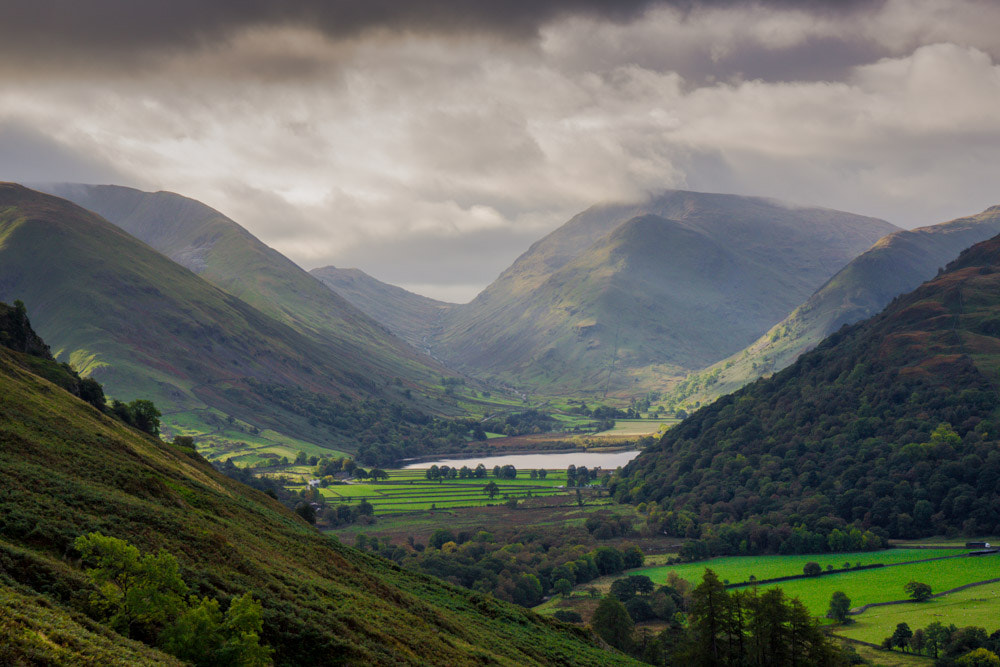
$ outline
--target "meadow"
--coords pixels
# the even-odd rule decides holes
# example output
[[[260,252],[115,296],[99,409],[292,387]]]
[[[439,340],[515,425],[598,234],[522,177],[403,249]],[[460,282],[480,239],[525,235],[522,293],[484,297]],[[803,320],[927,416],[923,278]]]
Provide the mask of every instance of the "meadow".
[[[613,428],[593,434],[592,437],[636,437],[661,434],[669,427],[681,421],[673,418],[665,418],[661,419],[617,419]]]
[[[954,624],[959,627],[973,626],[984,627],[989,634],[1000,628],[1000,582],[967,589],[919,603],[872,608],[859,615],[852,617],[853,622],[837,629],[837,635],[878,644],[887,636],[891,635],[898,623],[906,622],[911,629],[923,628],[936,621],[945,625]]]
[[[781,587],[787,596],[798,597],[815,616],[825,616],[833,591],[843,591],[850,598],[853,607],[908,598],[902,586],[912,580],[928,583],[936,593],[971,583],[1000,577],[1000,556],[968,557],[964,556],[927,562],[907,562],[945,556],[955,556],[964,552],[953,549],[892,549],[875,552],[811,555],[718,558],[694,563],[637,569],[633,574],[645,574],[657,583],[664,583],[670,571],[693,583],[698,583],[706,568],[710,568],[724,581],[735,583],[747,581],[750,575],[763,579],[800,574],[806,562],[818,562],[825,569],[828,564],[838,568],[846,562],[863,564],[882,563],[888,567],[828,574],[818,577],[767,584],[760,587]],[[889,607],[885,614],[889,616],[899,615],[905,607]],[[1000,620],[1000,610],[994,597],[993,614]],[[857,618],[866,618],[874,609]],[[983,597],[973,593],[969,599]],[[945,624],[953,621],[941,618]]]

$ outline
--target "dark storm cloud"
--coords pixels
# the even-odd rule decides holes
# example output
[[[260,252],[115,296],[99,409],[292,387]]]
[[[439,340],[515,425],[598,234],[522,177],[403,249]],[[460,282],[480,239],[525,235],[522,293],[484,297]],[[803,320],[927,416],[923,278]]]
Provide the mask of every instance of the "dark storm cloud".
[[[50,60],[71,54],[96,56],[175,49],[209,44],[244,28],[280,25],[311,26],[334,38],[350,37],[372,30],[429,32],[439,34],[471,32],[490,33],[517,40],[534,38],[543,24],[568,15],[580,15],[621,22],[632,20],[652,6],[670,6],[685,12],[701,8],[748,6],[786,7],[822,13],[848,11],[854,8],[880,6],[882,0],[761,0],[754,2],[738,0],[458,0],[214,0],[7,0],[0,8],[0,50]]]

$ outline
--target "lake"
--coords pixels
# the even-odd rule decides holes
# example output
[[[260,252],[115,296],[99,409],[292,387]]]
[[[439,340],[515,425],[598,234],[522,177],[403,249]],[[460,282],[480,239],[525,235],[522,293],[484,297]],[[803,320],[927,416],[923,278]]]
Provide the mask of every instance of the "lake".
[[[481,462],[488,470],[497,465],[512,465],[519,469],[566,469],[569,465],[584,466],[590,468],[599,467],[606,470],[613,470],[628,463],[638,455],[639,450],[627,450],[618,452],[602,453],[581,452],[575,453],[506,455],[455,459],[446,459],[416,462],[405,465],[405,469],[426,469],[434,465],[458,468],[465,466],[473,469]]]

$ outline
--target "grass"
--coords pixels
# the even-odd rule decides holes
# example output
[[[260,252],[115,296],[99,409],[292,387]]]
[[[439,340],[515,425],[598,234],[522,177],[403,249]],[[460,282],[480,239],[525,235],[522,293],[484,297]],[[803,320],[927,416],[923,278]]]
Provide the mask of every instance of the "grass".
[[[593,437],[611,437],[634,436],[654,435],[663,431],[670,426],[679,422],[679,420],[663,418],[665,419],[644,419],[632,420],[620,419],[615,421],[615,426],[611,429],[593,434]]]
[[[665,583],[668,572],[675,571],[677,575],[694,583],[700,581],[705,569],[711,568],[721,580],[733,583],[747,581],[752,574],[757,580],[802,574],[804,565],[809,562],[817,562],[825,569],[828,564],[840,569],[845,562],[865,565],[875,563],[898,563],[935,557],[956,555],[955,550],[899,549],[880,551],[831,554],[720,557],[695,563],[689,563],[638,570],[636,574],[645,574],[657,583]]]
[[[937,592],[1000,576],[1000,556],[967,557],[826,575],[816,578],[802,579],[771,584],[761,587],[781,587],[787,595],[799,598],[814,615],[824,616],[834,591],[843,591],[851,599],[853,608],[872,603],[907,599],[903,587],[910,579],[927,583]],[[720,578],[734,583],[746,580],[752,574],[761,579],[800,574],[805,563],[811,561],[839,566],[846,562],[898,564],[913,560],[956,555],[955,550],[913,549],[893,549],[878,552],[792,556],[726,557],[697,563],[641,569],[633,573],[647,575],[657,583],[665,582],[667,573],[672,571],[693,583],[699,582],[705,568],[711,568]]]
[[[631,660],[604,651],[587,636],[509,604],[391,566],[388,562],[344,547],[324,536],[272,499],[218,474],[197,455],[141,434],[97,413],[93,408],[19,368],[10,353],[0,350],[0,549],[0,656],[9,647],[3,635],[12,636],[22,656],[50,640],[37,662],[69,663],[72,658],[58,651],[76,645],[93,656],[100,647],[85,623],[71,624],[92,588],[71,555],[73,539],[92,530],[128,540],[146,553],[164,549],[176,556],[193,593],[226,598],[249,591],[264,605],[264,641],[276,649],[278,664],[426,664],[428,658],[447,664],[549,664],[559,662],[598,665]],[[23,609],[34,615],[31,604],[57,612],[34,627],[18,618]],[[13,586],[28,602],[8,593]],[[101,650],[114,651],[117,639]]]
[[[920,603],[872,608],[859,615],[852,617],[854,622],[836,629],[837,634],[847,637],[877,644],[892,633],[898,623],[906,622],[911,629],[923,628],[936,620],[944,625],[954,624],[959,627],[974,626],[983,627],[990,633],[1000,628],[1000,582],[968,589]]]
[[[478,507],[501,504],[511,498],[524,499],[575,495],[573,489],[562,488],[566,485],[566,470],[550,471],[545,479],[530,479],[530,470],[520,470],[518,478],[498,480],[491,476],[485,479],[469,479],[427,480],[425,470],[413,469],[395,469],[386,471],[389,475],[388,481],[370,482],[361,481],[330,485],[319,490],[329,503],[345,502],[356,503],[365,500],[373,505],[376,515],[404,512],[417,512],[436,509]],[[288,475],[293,481],[288,488],[301,491],[311,474]],[[492,480],[499,488],[499,492],[492,500],[482,491]],[[603,499],[595,499],[592,492],[588,492],[586,503],[607,502]]]
[[[200,453],[210,460],[224,461],[231,459],[239,466],[253,465],[267,458],[262,454],[272,454],[294,460],[300,450],[310,456],[327,457],[346,457],[350,455],[340,450],[324,447],[268,429],[261,430],[257,433],[251,433],[251,424],[235,418],[229,423],[228,416],[220,411],[211,409],[197,409],[166,414],[162,419],[163,436],[169,438],[175,435],[185,435],[194,437],[196,446]]]

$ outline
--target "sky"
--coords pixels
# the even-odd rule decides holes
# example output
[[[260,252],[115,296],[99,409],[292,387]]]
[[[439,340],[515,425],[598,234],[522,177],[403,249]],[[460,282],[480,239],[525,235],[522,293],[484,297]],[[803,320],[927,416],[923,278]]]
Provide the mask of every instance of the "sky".
[[[610,201],[635,201],[670,188],[767,196],[879,217],[905,228],[942,222],[1000,202],[1000,2],[985,0],[762,1],[540,0],[170,0],[5,0],[0,6],[0,181],[108,183],[177,192],[213,206],[307,269],[323,266],[357,267],[382,280],[443,300],[466,302],[538,239],[590,205]]]

